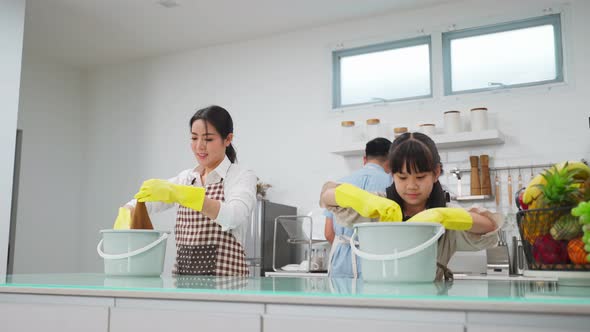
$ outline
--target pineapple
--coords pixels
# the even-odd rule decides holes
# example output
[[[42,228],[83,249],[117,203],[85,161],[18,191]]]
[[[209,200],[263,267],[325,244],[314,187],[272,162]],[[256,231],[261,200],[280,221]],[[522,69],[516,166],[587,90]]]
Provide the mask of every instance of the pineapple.
[[[577,169],[568,168],[566,163],[565,167],[559,169],[554,166],[548,171],[543,173],[542,175],[545,180],[544,184],[539,185],[540,189],[543,194],[543,202],[546,207],[557,207],[573,205],[582,200],[584,194],[580,189],[583,181],[574,177],[579,173]]]

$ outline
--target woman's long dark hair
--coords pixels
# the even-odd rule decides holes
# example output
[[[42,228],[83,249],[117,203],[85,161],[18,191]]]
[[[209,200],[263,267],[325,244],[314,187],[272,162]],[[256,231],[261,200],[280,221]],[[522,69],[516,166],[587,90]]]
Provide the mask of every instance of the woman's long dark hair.
[[[439,165],[442,173],[442,164],[440,160],[440,156],[433,140],[425,134],[419,133],[404,133],[393,141],[388,155],[392,174],[401,172],[405,168],[408,173],[431,172],[435,172]],[[426,203],[426,208],[442,207],[446,207],[446,199],[444,191],[439,181],[434,182],[433,189]],[[395,182],[386,189],[387,198],[394,200],[403,208],[404,202],[395,187]]]
[[[211,106],[198,110],[192,117],[190,120],[190,128],[192,128],[193,123],[198,120],[203,120],[206,127],[209,123],[214,126],[217,131],[223,139],[226,139],[228,135],[234,131],[232,118],[227,110],[217,105],[211,105]],[[225,153],[229,160],[234,164],[237,160],[236,151],[231,143],[226,149]]]

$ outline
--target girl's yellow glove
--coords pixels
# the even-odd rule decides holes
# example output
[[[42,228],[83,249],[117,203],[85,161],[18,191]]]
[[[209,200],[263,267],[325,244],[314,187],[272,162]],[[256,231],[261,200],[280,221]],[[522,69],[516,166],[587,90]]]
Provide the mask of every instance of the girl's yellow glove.
[[[425,210],[411,217],[407,222],[434,222],[442,224],[445,229],[454,230],[468,230],[472,228],[473,224],[473,220],[469,212],[461,208],[448,208],[433,208]]]
[[[379,221],[402,221],[402,214],[400,206],[396,202],[380,196],[372,194],[350,184],[342,184],[335,188],[335,198],[336,202],[340,207],[347,208],[352,208],[362,216],[369,218],[379,218]]]
[[[157,201],[167,203],[178,203],[183,206],[190,208],[197,211],[201,211],[203,207],[205,196],[205,189],[206,188],[175,184],[165,180],[157,179],[150,179],[143,183],[138,193],[134,197],[140,202],[152,202]]]

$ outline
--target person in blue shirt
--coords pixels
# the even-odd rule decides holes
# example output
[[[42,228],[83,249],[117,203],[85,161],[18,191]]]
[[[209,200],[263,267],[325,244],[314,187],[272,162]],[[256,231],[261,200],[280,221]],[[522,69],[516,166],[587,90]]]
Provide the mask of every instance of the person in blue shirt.
[[[340,183],[349,183],[364,190],[372,192],[383,192],[391,185],[393,180],[390,172],[390,168],[388,158],[388,154],[391,144],[389,140],[385,138],[376,138],[366,143],[365,152],[363,159],[364,167],[339,180]],[[334,215],[327,210],[323,213],[326,217],[325,229],[324,230],[326,238],[332,245],[329,258],[328,273],[330,277],[341,278],[357,278],[361,272],[360,261],[356,260],[355,255],[351,255],[351,250],[349,241],[354,229],[342,226],[333,221]]]

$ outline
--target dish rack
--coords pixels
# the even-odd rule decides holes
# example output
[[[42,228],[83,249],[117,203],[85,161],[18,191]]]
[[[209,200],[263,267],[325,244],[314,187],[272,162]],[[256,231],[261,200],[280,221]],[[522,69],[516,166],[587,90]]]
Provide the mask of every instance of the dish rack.
[[[532,276],[542,271],[563,272],[560,276],[574,276],[577,278],[590,278],[590,263],[578,264],[573,263],[570,255],[575,254],[572,241],[582,236],[567,240],[554,240],[551,234],[551,230],[555,223],[562,217],[571,213],[572,206],[568,207],[548,208],[539,209],[523,210],[517,212],[517,223],[523,246],[528,268],[528,274]],[[571,273],[573,272],[587,272],[585,273]]]
[[[326,272],[326,269],[312,269],[312,253],[313,245],[317,243],[326,243],[328,240],[321,240],[313,239],[313,221],[311,216],[301,215],[283,215],[275,218],[274,224],[273,245],[273,252],[272,267],[275,272],[289,272],[276,267],[276,261],[277,231],[279,223],[287,233],[288,235],[287,243],[293,245],[303,245],[307,247],[305,260],[307,261],[307,267],[304,272]],[[303,223],[307,221],[309,222],[309,236],[307,236],[303,230]]]

